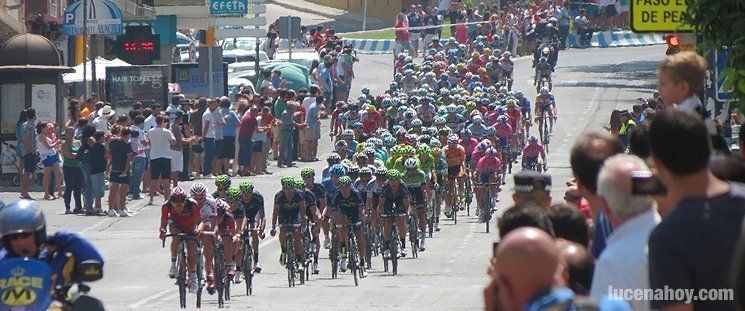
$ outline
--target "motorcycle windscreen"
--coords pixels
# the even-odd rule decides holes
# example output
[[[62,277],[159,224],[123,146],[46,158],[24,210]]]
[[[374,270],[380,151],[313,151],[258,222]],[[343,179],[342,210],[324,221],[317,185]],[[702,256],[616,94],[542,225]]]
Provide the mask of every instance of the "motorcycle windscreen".
[[[51,268],[45,263],[34,259],[24,258],[0,259],[0,311],[17,311],[46,310],[51,302]]]

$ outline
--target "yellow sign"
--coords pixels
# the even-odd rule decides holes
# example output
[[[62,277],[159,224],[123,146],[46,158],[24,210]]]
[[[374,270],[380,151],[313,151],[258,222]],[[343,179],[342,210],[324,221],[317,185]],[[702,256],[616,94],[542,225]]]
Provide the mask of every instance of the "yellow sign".
[[[14,287],[9,287],[4,290],[0,298],[1,298],[3,303],[8,306],[25,306],[30,304],[36,301],[36,295],[34,291],[22,286],[16,286]]]
[[[631,22],[631,30],[637,33],[652,32],[687,32],[691,31],[690,26],[683,24],[688,6],[692,0],[630,0]]]

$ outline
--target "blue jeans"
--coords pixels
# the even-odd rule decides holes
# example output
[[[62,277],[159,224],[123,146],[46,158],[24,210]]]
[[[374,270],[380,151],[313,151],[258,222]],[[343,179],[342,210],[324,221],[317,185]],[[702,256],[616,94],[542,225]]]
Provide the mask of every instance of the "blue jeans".
[[[147,161],[147,157],[135,157],[132,161],[130,176],[129,193],[135,198],[139,198],[141,193],[141,187],[144,172]]]
[[[293,149],[293,130],[281,130],[281,136],[280,155],[278,163],[280,165],[291,165],[294,158],[294,156],[292,153]]]
[[[240,146],[239,151],[238,161],[240,166],[249,166],[250,164],[251,157],[252,153],[252,143],[253,143],[251,139],[240,138],[239,141]]]
[[[82,163],[81,168],[83,172],[84,184],[84,208],[88,210],[93,209],[93,202],[94,192],[92,183],[91,174],[90,175],[91,169],[90,164]]]
[[[214,138],[204,138],[204,144],[205,154],[203,166],[203,175],[207,176],[212,174],[212,163],[214,156],[215,152],[216,142]]]

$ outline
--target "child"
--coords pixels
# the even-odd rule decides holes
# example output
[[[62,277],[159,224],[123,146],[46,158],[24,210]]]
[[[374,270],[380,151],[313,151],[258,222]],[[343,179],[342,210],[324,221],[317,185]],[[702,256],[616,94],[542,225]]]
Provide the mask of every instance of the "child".
[[[93,136],[95,143],[90,147],[89,156],[91,168],[91,172],[92,194],[94,198],[95,210],[102,210],[102,198],[105,193],[105,183],[104,172],[106,171],[107,163],[105,156],[105,152],[104,139],[105,133],[97,130]],[[113,217],[116,216],[113,210],[109,210],[109,216]]]
[[[664,106],[668,106],[675,105],[682,109],[697,111],[705,120],[706,125],[710,135],[717,135],[716,127],[710,116],[701,103],[697,95],[700,94],[704,86],[708,66],[706,60],[702,57],[694,52],[684,51],[666,57],[659,68],[658,79],[658,84],[659,96]]]
[[[280,70],[274,70],[271,79],[272,86],[276,89],[284,88],[285,86],[285,81],[281,76],[282,74]]]

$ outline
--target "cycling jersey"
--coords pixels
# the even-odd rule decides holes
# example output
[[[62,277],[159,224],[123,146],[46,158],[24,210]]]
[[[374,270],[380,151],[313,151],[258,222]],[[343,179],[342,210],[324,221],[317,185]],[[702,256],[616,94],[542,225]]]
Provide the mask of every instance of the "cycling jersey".
[[[370,180],[366,181],[364,181],[360,178],[359,178],[355,180],[353,184],[353,188],[359,192],[361,197],[363,201],[363,203],[366,203],[367,197],[367,188]]]
[[[538,144],[533,145],[531,144],[527,144],[523,149],[523,155],[526,157],[537,157],[542,154],[544,153],[544,149],[542,145]]]
[[[501,167],[501,161],[496,157],[491,157],[485,156],[478,160],[477,165],[477,170],[481,173],[494,173],[498,171]]]
[[[510,123],[506,123],[502,125],[499,124],[495,125],[496,133],[497,138],[499,138],[500,144],[500,146],[506,146],[509,140],[509,136],[512,132],[512,127],[508,124]]]
[[[360,221],[359,212],[359,208],[364,205],[364,204],[360,195],[356,190],[352,189],[349,194],[350,195],[345,197],[342,191],[338,191],[332,200],[334,206],[340,211],[347,216],[349,223],[356,223]]]
[[[523,97],[523,98],[519,100],[520,109],[524,114],[525,116],[525,112],[530,110],[531,106],[531,102],[527,98]]]
[[[319,199],[319,208],[321,207],[320,204],[320,200],[326,198],[326,191],[324,186],[320,183],[313,183],[313,187],[311,188],[305,188],[311,191],[315,196],[318,201]]]
[[[373,210],[377,209],[379,201],[381,191],[385,183],[382,184],[378,182],[375,177],[368,183],[366,192],[367,194],[367,202],[371,202]]]
[[[226,209],[222,213],[222,217],[218,217],[217,224],[218,232],[222,234],[229,234],[231,235],[235,233],[236,223],[234,215]]]
[[[470,156],[474,149],[478,145],[478,141],[476,138],[472,137],[470,139],[466,139],[462,138],[459,141],[459,145],[463,147],[465,151],[466,157],[466,161],[470,160]]]
[[[340,117],[340,121],[344,124],[345,124],[345,128],[352,128],[352,127],[356,122],[360,122],[360,114],[358,113],[355,115],[352,114],[351,111],[349,111],[345,113]]]
[[[279,211],[278,220],[280,224],[299,224],[300,220],[299,216],[301,212],[299,208],[301,203],[304,203],[305,199],[303,195],[298,190],[294,190],[289,199],[285,194],[284,190],[280,190],[274,197],[274,204],[279,206]]]
[[[404,171],[403,175],[401,177],[402,181],[406,184],[406,186],[410,188],[415,187],[420,187],[426,183],[426,176],[424,172],[420,170],[416,170],[415,175],[411,176],[408,171]]]
[[[264,210],[264,200],[262,195],[255,191],[250,195],[250,201],[247,203],[243,201],[243,197],[236,207],[232,212],[236,218],[242,218],[247,217],[250,223],[254,222],[259,210]]]
[[[218,192],[220,191],[215,191],[214,193],[213,191],[212,197],[215,199],[226,199],[227,197],[227,191],[225,195],[222,195]]]
[[[506,113],[509,117],[509,124],[512,128],[515,133],[518,129],[517,124],[518,126],[518,122],[521,118],[521,112],[519,109],[515,108],[507,108]]]
[[[394,166],[392,167],[400,172],[405,172],[406,170],[406,168],[404,164],[406,160],[407,159],[411,157],[400,157],[400,158],[396,160]],[[415,158],[418,166],[420,165],[419,161],[420,160]]]
[[[430,170],[434,168],[435,162],[434,157],[433,159],[432,155],[425,155],[423,160],[421,154],[418,159],[419,161],[419,169],[426,173],[424,174],[429,174]]]
[[[161,212],[161,227],[165,227],[166,224],[170,222],[173,225],[177,226],[180,230],[188,232],[193,231],[199,223],[201,219],[201,214],[197,203],[191,199],[187,199],[184,203],[183,210],[179,213],[172,212],[173,206],[169,201],[162,205]]]
[[[309,219],[313,219],[314,217],[314,210],[318,208],[317,202],[317,198],[313,193],[312,191],[305,189],[301,189],[303,190],[299,190],[302,194],[305,202],[306,208],[306,215]]]
[[[467,127],[471,134],[477,138],[481,138],[485,136],[487,129],[483,124],[471,124]]]
[[[337,191],[338,189],[338,185],[334,184],[334,183],[331,178],[332,177],[327,177],[322,180],[322,181],[321,185],[325,191],[325,196],[327,200],[327,204],[330,204],[333,197]]]
[[[550,77],[552,70],[551,65],[547,62],[543,62],[545,63],[539,63],[536,67],[536,69],[541,77]]]
[[[446,125],[453,130],[457,132],[459,132],[463,125],[466,121],[464,117],[459,114],[448,114],[446,117]]]
[[[205,197],[205,201],[204,203],[200,208],[201,219],[206,223],[209,223],[211,218],[216,216],[217,214],[217,200],[213,199],[214,198],[207,196],[209,197]]]
[[[462,165],[465,160],[465,150],[463,146],[459,145],[455,147],[447,146],[442,149],[446,159],[446,163],[449,167],[454,166],[458,166]]]
[[[404,200],[409,198],[409,192],[406,186],[401,183],[395,192],[390,184],[386,183],[381,190],[380,197],[386,200],[383,206],[383,214],[402,214],[407,212],[404,205]]]

